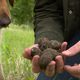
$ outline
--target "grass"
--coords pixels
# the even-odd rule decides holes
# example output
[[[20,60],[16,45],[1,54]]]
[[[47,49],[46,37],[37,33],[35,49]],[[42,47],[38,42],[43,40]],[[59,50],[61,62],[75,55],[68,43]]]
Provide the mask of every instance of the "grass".
[[[2,29],[2,43],[0,47],[1,51],[0,57],[1,59],[1,63],[3,66],[3,71],[5,80],[34,80],[36,76],[37,75],[33,73],[31,69],[31,65],[32,66],[30,61],[26,59],[24,59],[22,55],[25,48],[31,46],[34,42],[34,33],[32,29],[30,28],[28,27],[30,26],[20,25],[22,26],[12,24],[8,27],[10,28]]]

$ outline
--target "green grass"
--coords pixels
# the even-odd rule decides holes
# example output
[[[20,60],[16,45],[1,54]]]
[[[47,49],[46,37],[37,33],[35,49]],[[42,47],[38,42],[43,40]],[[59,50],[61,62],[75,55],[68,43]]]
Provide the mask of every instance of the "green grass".
[[[36,76],[37,75],[33,73],[31,69],[31,65],[32,66],[30,61],[26,59],[24,59],[22,55],[25,48],[31,46],[34,42],[34,34],[32,29],[30,28],[28,27],[30,26],[21,25],[23,26],[15,25],[11,24],[9,28],[3,29],[2,30],[3,35],[2,36],[2,43],[0,48],[1,50],[1,55],[0,53],[1,57],[0,55],[1,61],[2,66],[3,64],[3,71],[5,80],[34,80]]]

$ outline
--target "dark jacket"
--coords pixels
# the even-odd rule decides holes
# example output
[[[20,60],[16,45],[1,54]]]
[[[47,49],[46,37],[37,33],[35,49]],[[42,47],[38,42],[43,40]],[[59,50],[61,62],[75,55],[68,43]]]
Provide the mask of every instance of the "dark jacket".
[[[68,41],[74,36],[74,34],[80,30],[80,0],[36,0],[35,2],[35,6],[34,10],[35,14],[34,19],[34,25],[35,39],[36,43],[38,38],[39,39],[41,37],[48,37],[50,39],[57,40],[61,42],[65,40]]]

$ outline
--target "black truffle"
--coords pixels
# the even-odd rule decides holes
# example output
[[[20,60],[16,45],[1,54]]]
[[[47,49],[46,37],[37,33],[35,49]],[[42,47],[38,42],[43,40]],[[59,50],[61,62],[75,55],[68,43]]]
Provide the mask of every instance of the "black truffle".
[[[60,54],[60,51],[61,43],[57,42],[59,41],[54,40],[50,40],[47,38],[40,38],[38,41],[39,48],[33,47],[31,51],[31,56],[33,57],[35,55],[39,55],[40,57],[39,64],[41,69],[45,70],[48,64],[53,60],[55,60],[55,57]]]
[[[45,70],[48,64],[53,60],[55,60],[55,57],[60,54],[57,50],[49,48],[48,48],[43,51],[43,55],[40,57],[39,64],[41,69]]]
[[[36,55],[37,55],[41,56],[42,54],[42,52],[39,48],[33,47],[31,51],[31,55],[32,57]]]

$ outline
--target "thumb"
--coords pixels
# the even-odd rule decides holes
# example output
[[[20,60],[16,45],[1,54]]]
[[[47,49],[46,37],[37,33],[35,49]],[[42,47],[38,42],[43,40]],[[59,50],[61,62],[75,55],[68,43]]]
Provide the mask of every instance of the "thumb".
[[[62,52],[62,55],[67,56],[73,56],[80,52],[80,41],[78,42],[67,50]]]

